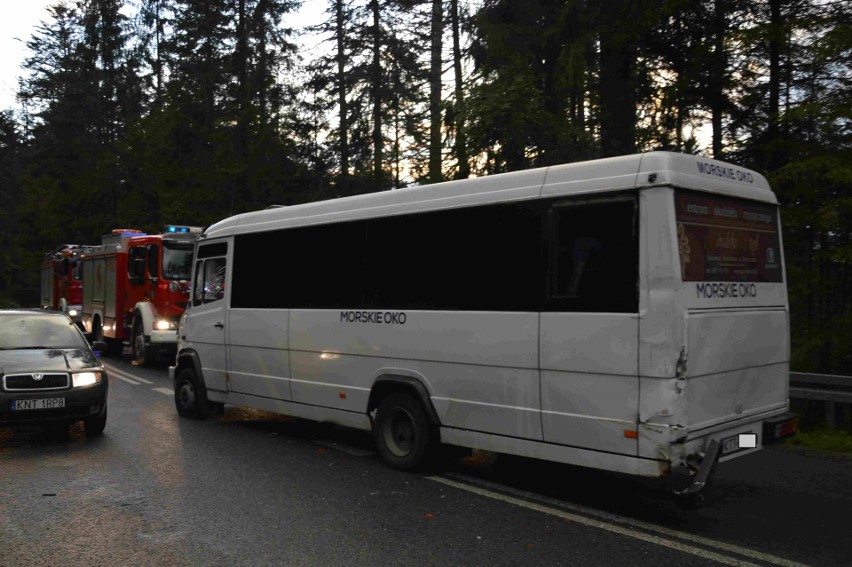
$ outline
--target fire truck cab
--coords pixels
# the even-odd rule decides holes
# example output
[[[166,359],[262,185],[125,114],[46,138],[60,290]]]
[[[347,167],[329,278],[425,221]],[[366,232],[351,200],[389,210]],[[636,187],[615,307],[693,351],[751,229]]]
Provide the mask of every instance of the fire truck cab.
[[[174,354],[177,341],[177,324],[188,303],[194,244],[204,227],[167,225],[162,234],[149,234],[133,229],[116,229],[103,237],[101,246],[91,248],[83,257],[82,323],[85,331],[92,333],[95,340],[101,340],[109,344],[108,355],[120,355],[125,345],[130,346],[135,364],[148,366],[159,356]]]
[[[64,244],[46,255],[41,265],[41,297],[40,302],[42,308],[61,311],[71,317],[78,326],[82,326],[81,319],[82,287],[82,266],[80,262],[81,255],[91,247],[74,244]]]

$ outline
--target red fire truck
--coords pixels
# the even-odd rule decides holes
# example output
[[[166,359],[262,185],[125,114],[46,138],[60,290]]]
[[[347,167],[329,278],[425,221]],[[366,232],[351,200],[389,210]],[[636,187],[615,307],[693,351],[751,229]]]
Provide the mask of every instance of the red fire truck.
[[[81,325],[82,283],[81,256],[90,247],[73,244],[66,244],[45,255],[44,260],[41,265],[41,308],[63,311],[79,325]]]
[[[83,277],[82,320],[85,331],[92,333],[95,339],[109,344],[108,355],[120,355],[125,345],[130,344],[135,364],[148,366],[160,355],[174,354],[177,341],[177,324],[188,303],[194,243],[204,228],[168,225],[162,234],[146,234],[136,229],[116,229],[104,236],[100,246],[90,248],[82,257]]]

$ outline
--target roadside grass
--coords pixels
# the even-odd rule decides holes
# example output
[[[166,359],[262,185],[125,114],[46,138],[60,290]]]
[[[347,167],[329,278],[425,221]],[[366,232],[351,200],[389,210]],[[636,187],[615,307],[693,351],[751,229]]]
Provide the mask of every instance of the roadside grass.
[[[801,430],[793,437],[785,441],[784,445],[800,447],[822,452],[841,453],[852,454],[852,430],[846,429],[831,429],[826,425],[823,424]]]

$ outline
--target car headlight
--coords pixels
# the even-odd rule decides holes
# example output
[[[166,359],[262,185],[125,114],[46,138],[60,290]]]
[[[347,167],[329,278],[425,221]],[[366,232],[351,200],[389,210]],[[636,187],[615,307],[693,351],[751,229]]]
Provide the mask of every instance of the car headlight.
[[[169,330],[176,330],[176,324],[174,321],[164,320],[157,321],[155,326],[157,330],[162,330],[160,331]]]
[[[80,387],[91,386],[99,383],[102,378],[100,372],[81,372],[72,374],[72,379],[73,387]]]
[[[75,317],[79,314],[78,313],[76,309],[69,309],[68,311],[68,315],[71,317]]]

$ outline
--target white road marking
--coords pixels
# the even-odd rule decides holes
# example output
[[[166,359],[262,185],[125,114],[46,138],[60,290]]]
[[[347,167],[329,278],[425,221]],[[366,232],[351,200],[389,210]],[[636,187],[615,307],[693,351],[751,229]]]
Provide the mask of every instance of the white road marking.
[[[154,383],[153,381],[128,373],[111,365],[104,364],[107,370],[109,375],[113,376],[133,385],[150,384],[149,385]],[[173,395],[174,393],[173,389],[162,387],[164,388],[152,388],[152,390],[168,395]]]
[[[134,385],[140,385],[141,383],[133,379],[124,376],[110,370],[109,375],[112,375],[121,380]]]
[[[132,380],[134,382],[138,385],[140,383],[144,383],[151,384],[152,382],[148,380],[132,374],[126,372],[111,365],[104,364],[109,374],[114,375],[120,378]]]
[[[805,565],[797,562],[719,541],[667,528],[654,524],[570,503],[556,500],[517,489],[513,489],[463,475],[451,473],[447,476],[453,476],[463,481],[477,484],[486,488],[493,487],[503,491],[546,502],[584,514],[646,530],[653,531],[669,536],[728,551],[784,567],[808,567]]]
[[[805,567],[803,564],[733,545],[658,526],[648,523],[559,501],[554,503],[561,507],[571,509],[578,514],[489,490],[443,477],[426,477],[434,481],[476,494],[536,511],[567,519],[589,526],[678,550],[692,555],[730,565],[746,566],[755,564],[662,537],[636,530],[639,528],[724,550],[761,561],[787,567]],[[523,492],[500,486],[500,490],[516,493]],[[476,479],[464,479],[479,484],[492,484]],[[617,522],[631,527],[622,527],[609,522]],[[597,520],[587,516],[593,515],[603,519]],[[542,500],[541,496],[531,495],[531,497]],[[453,475],[463,478],[463,475]]]

